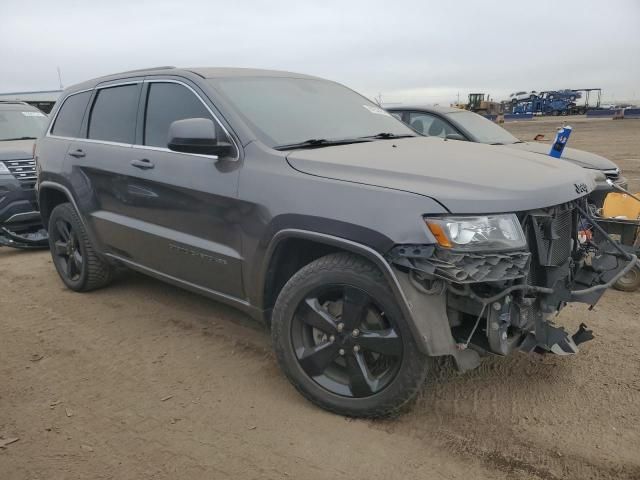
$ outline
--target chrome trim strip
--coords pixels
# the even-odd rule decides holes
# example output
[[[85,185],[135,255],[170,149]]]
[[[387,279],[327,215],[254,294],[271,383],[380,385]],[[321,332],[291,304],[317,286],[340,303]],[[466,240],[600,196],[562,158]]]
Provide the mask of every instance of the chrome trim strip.
[[[37,211],[29,211],[31,212],[27,212],[17,213],[13,215],[6,220],[5,219],[5,223],[9,223],[15,221],[19,221],[23,217],[27,217],[31,218],[36,217],[40,217],[40,213]]]
[[[125,143],[94,139],[84,138],[77,138],[73,140],[90,143],[101,144],[116,146],[126,147],[131,148],[134,144]]]
[[[133,85],[138,84],[143,82],[143,80],[130,80],[132,81],[127,81],[116,83],[111,84],[107,83],[103,83],[96,86],[94,89],[97,90],[114,87],[120,86]]]
[[[167,148],[133,144],[132,147],[136,149],[156,151],[163,152],[168,152],[174,154],[179,154],[193,156],[202,157],[214,160],[218,160],[219,158],[218,156],[214,155],[199,154],[183,152],[174,151]],[[238,157],[229,160],[233,161],[237,161]]]

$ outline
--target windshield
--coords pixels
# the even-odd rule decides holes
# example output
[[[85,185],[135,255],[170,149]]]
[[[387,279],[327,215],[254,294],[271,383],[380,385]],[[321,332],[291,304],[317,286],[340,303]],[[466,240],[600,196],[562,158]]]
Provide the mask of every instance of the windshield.
[[[332,140],[349,139],[385,134],[415,136],[415,133],[398,120],[379,107],[355,92],[339,84],[323,80],[280,77],[236,77],[213,79],[209,80],[216,88],[233,106],[264,143],[271,147],[295,144],[314,139]]]
[[[47,124],[47,117],[41,112],[33,110],[6,110],[2,109],[0,112],[0,141],[15,140],[31,138],[36,138],[42,135]]]
[[[507,144],[520,143],[520,140],[504,129],[495,123],[475,113],[466,111],[460,111],[447,114],[453,121],[465,130],[473,137],[476,142],[488,144]]]

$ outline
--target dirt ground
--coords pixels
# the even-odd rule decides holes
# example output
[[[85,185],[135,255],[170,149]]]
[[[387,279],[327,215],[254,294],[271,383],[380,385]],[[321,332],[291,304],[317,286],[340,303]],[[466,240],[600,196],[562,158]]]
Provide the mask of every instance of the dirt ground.
[[[573,305],[562,312],[558,321],[573,330],[584,321],[597,335],[573,357],[515,355],[509,358],[491,358],[475,371],[461,375],[445,369],[431,379],[415,404],[399,418],[375,421],[351,420],[318,410],[296,393],[279,371],[270,350],[268,333],[234,309],[132,273],[105,290],[77,295],[62,287],[47,252],[23,252],[0,248],[0,446],[15,438],[19,440],[0,448],[0,480],[69,479],[341,479],[640,479],[640,294],[609,291],[592,312],[584,305]],[[604,154],[623,166],[634,188],[640,191],[640,120],[620,121],[569,119],[576,130],[569,144]],[[540,132],[551,138],[559,119],[507,124],[507,128],[525,140]]]

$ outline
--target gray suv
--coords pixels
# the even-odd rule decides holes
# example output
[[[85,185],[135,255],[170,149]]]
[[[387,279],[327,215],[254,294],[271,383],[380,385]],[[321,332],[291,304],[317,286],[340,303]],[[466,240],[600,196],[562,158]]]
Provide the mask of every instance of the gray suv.
[[[310,400],[328,410],[352,416],[379,416],[393,412],[410,400],[428,375],[433,357],[452,356],[461,371],[475,367],[486,353],[506,355],[518,350],[571,354],[590,334],[584,327],[573,337],[551,322],[559,309],[572,300],[595,304],[605,288],[626,271],[636,258],[609,243],[593,225],[586,197],[595,185],[588,171],[538,155],[465,142],[445,142],[422,137],[369,100],[337,83],[294,73],[244,69],[178,69],[165,67],[102,77],[67,89],[52,114],[46,135],[37,142],[38,193],[42,217],[49,230],[52,260],[64,284],[79,293],[105,286],[112,280],[114,269],[124,266],[232,305],[270,325],[278,362],[295,387]],[[578,234],[587,228],[596,232],[586,240]]]

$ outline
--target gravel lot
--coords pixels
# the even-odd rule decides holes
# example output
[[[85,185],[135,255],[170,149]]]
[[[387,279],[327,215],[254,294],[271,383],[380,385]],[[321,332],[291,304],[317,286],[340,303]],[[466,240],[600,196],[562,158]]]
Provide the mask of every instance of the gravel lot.
[[[280,373],[270,350],[268,333],[233,309],[132,273],[105,290],[79,295],[62,288],[47,252],[23,252],[0,248],[0,446],[15,438],[19,439],[0,449],[0,480],[95,478],[99,479],[348,478],[503,479],[640,479],[640,291],[632,294],[610,291],[592,312],[584,305],[569,306],[557,321],[574,330],[583,321],[595,330],[596,339],[584,345],[580,354],[571,358],[524,356],[488,359],[478,370],[462,375],[446,369],[430,380],[413,408],[398,418],[379,421],[350,420],[318,410],[299,396]],[[563,119],[576,128],[569,145],[606,155],[623,167],[633,189],[640,191],[640,120],[587,120],[576,116],[507,124],[507,128],[524,140],[542,132],[549,139]]]

